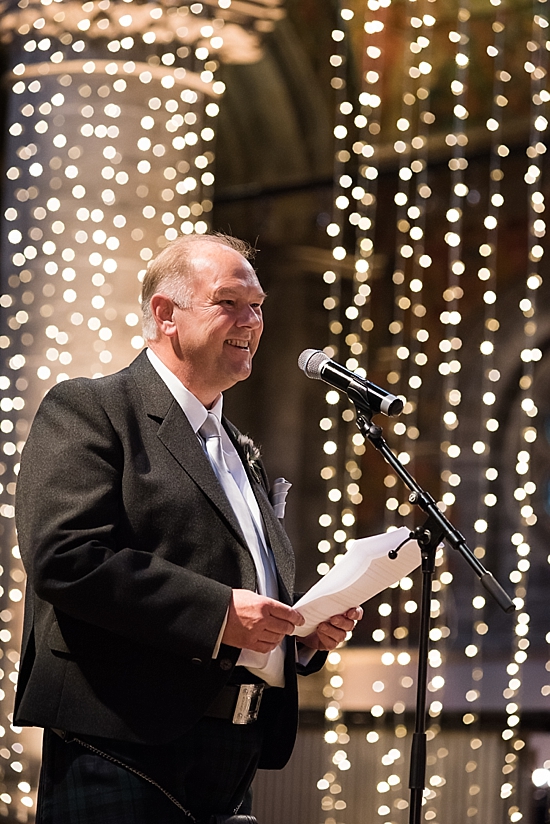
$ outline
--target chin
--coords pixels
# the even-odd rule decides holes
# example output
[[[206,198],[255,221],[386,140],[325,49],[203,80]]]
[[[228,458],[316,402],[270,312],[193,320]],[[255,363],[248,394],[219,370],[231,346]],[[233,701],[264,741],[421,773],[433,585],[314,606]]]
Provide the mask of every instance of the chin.
[[[251,375],[252,369],[251,365],[248,367],[233,373],[233,383],[241,382],[247,379]]]

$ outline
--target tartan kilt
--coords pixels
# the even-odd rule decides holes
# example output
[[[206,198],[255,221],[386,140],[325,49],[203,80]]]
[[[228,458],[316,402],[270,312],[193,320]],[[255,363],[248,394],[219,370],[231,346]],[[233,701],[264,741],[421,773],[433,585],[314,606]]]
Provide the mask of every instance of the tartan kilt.
[[[263,736],[262,723],[240,726],[221,719],[205,717],[185,736],[167,745],[149,746],[89,736],[74,736],[125,765],[116,763],[88,749],[68,734],[66,740],[50,730],[44,730],[43,757],[38,797],[36,824],[151,824],[156,820],[164,824],[206,824],[211,815],[241,813],[250,814],[250,785],[257,769]],[[188,815],[168,798],[156,785],[130,770],[137,770],[153,780],[193,815]]]

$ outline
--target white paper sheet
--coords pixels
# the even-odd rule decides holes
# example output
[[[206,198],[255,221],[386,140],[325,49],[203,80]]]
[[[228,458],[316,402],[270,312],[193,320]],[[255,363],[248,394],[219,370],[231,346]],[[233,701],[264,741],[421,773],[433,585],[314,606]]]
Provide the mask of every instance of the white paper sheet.
[[[409,574],[421,564],[420,548],[415,540],[408,540],[399,551],[397,559],[393,560],[388,557],[388,552],[398,547],[410,535],[410,530],[404,526],[394,531],[354,541],[342,559],[301,598],[293,607],[304,616],[305,624],[295,629],[294,635],[303,637],[314,631],[318,624],[332,616],[346,612],[350,608],[363,603]]]

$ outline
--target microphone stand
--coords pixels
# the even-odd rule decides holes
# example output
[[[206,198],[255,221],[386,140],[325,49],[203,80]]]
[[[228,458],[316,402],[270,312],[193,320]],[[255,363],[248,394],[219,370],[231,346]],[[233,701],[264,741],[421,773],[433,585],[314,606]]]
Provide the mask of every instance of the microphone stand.
[[[436,550],[442,539],[458,551],[478,576],[482,584],[505,612],[509,613],[515,610],[514,603],[491,573],[487,571],[469,548],[463,535],[456,529],[439,509],[433,497],[421,488],[392,451],[383,437],[382,427],[372,423],[373,410],[362,400],[352,398],[356,408],[356,423],[362,433],[383,456],[410,491],[409,502],[420,507],[427,516],[425,523],[411,532],[410,537],[416,539],[421,549],[422,588],[415,724],[411,752],[409,787],[410,791],[410,805],[409,824],[421,824],[422,799],[425,787],[426,759],[426,703],[431,599]],[[396,558],[400,547],[390,553],[390,557]]]

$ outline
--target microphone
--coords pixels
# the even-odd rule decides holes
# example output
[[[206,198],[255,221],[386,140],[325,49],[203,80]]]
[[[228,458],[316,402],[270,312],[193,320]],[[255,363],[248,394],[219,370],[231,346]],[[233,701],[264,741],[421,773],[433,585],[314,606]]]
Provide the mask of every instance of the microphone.
[[[346,392],[351,400],[361,409],[373,414],[381,412],[388,416],[398,416],[403,410],[403,403],[401,399],[384,389],[350,371],[343,366],[332,360],[322,350],[307,349],[302,352],[298,360],[298,366],[309,378],[322,380],[339,390]]]

